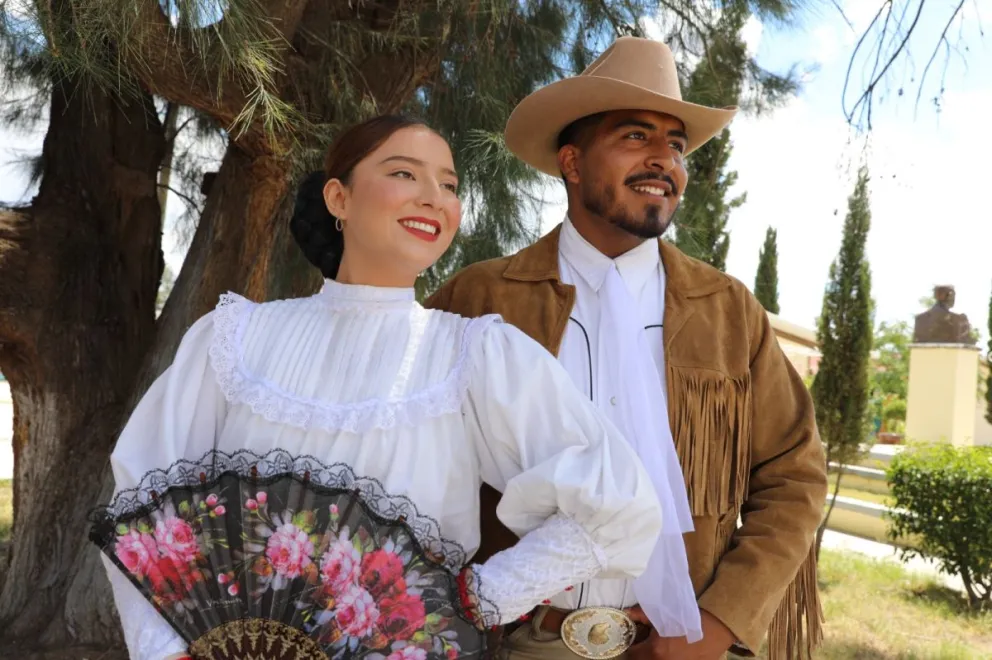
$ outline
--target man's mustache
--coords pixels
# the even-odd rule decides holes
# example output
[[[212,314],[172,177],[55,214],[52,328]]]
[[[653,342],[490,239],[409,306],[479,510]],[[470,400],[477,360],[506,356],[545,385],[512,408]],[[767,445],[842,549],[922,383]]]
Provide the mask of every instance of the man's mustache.
[[[672,196],[678,196],[679,190],[674,180],[668,174],[653,172],[646,172],[634,175],[627,178],[624,183],[626,186],[634,185],[648,181],[661,181],[667,183],[670,187]]]

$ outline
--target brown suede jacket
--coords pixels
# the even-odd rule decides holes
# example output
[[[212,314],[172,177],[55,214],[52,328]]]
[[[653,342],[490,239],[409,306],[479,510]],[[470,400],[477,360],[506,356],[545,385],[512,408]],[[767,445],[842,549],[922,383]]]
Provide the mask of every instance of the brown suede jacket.
[[[779,346],[766,312],[742,283],[703,263],[688,257],[666,241],[658,241],[666,276],[664,339],[670,423],[685,478],[695,527],[685,538],[691,576],[701,607],[721,620],[746,647],[733,650],[750,656],[768,631],[769,660],[806,656],[820,640],[822,619],[812,546],[827,492],[826,466],[809,392]],[[474,264],[453,276],[425,305],[471,317],[496,312],[557,355],[575,297],[574,288],[560,281],[558,261],[559,228],[513,256]],[[512,545],[516,539],[496,518],[495,507],[500,495],[487,486],[482,491],[482,545],[479,560]]]

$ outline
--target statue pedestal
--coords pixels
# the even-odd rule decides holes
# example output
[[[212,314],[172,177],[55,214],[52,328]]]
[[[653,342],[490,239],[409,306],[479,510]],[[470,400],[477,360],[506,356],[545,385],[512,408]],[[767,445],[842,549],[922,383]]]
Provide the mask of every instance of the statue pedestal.
[[[961,344],[916,343],[910,345],[910,353],[906,432],[907,441],[946,442],[959,446],[974,444],[979,350],[977,346]]]

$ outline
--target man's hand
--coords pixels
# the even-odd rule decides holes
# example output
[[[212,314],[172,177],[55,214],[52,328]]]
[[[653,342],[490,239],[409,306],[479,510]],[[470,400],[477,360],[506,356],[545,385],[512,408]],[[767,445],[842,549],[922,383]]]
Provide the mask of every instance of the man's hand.
[[[684,637],[661,637],[653,630],[645,641],[636,644],[630,648],[627,655],[632,660],[720,660],[735,642],[735,636],[723,623],[705,610],[701,610],[701,620],[703,639],[690,645]],[[632,621],[650,626],[650,622],[638,606],[625,611]]]

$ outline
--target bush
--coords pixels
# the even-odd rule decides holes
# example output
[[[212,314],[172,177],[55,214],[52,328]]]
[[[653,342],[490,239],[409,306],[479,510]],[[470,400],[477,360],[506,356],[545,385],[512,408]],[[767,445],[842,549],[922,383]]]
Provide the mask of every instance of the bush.
[[[890,539],[915,535],[919,540],[915,548],[901,548],[902,557],[918,555],[936,560],[941,571],[961,577],[973,608],[992,606],[992,447],[957,448],[949,445],[919,445],[910,448],[894,457],[888,470],[889,487],[894,506],[888,517],[893,523],[889,530]]]

